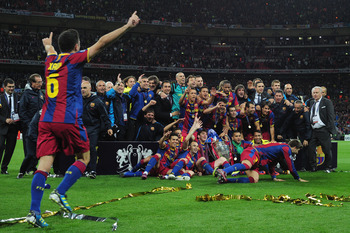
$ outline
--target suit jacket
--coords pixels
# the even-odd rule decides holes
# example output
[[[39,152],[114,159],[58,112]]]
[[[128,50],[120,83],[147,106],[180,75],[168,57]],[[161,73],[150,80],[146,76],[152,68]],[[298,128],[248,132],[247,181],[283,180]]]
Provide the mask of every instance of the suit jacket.
[[[171,116],[170,118],[170,114],[172,111],[172,105],[170,101],[166,98],[162,99],[159,95],[156,95],[155,99],[157,103],[156,104],[154,107],[155,115],[155,119],[159,122],[165,126],[169,124],[174,121],[173,120]],[[172,99],[172,97],[170,94],[170,98]]]
[[[5,93],[3,93],[0,97],[0,106],[1,104],[0,111],[0,134],[2,135],[6,135],[8,131],[8,129],[10,125],[6,123],[6,119],[9,118],[11,118],[11,111],[9,108],[8,101]],[[14,93],[14,112],[18,114],[19,105],[19,101],[18,94],[16,93]],[[18,123],[14,123],[17,125],[18,125]]]
[[[325,126],[330,134],[335,134],[337,133],[334,122],[335,120],[335,116],[334,107],[332,103],[329,99],[322,97],[319,106],[319,113],[321,121],[326,125],[327,126]],[[315,100],[313,99],[309,101],[310,111],[311,113],[311,108],[315,102]]]
[[[251,101],[255,103],[255,100],[254,102],[255,98],[256,90],[254,89],[248,89],[248,97]],[[272,98],[266,91],[262,91],[264,92],[261,95],[261,102],[260,104],[267,101]]]

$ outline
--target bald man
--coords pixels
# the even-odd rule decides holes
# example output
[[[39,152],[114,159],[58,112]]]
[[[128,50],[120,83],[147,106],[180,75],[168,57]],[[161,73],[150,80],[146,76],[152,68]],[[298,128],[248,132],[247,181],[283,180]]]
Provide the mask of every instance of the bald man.
[[[96,172],[97,152],[96,148],[98,143],[99,135],[101,129],[108,129],[107,132],[110,135],[114,134],[111,128],[111,123],[108,117],[108,114],[105,108],[104,104],[97,95],[91,93],[91,85],[88,81],[83,81],[81,85],[81,91],[83,98],[83,112],[82,117],[83,123],[87,130],[87,132],[90,142],[90,161],[87,167],[85,174],[92,179],[96,179]]]

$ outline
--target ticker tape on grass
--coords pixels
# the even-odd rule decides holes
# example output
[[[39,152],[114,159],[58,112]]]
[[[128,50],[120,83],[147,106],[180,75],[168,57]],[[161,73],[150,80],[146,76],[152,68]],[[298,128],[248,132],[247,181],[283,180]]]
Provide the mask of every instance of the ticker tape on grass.
[[[152,194],[157,194],[173,192],[179,192],[177,191],[192,189],[192,184],[188,183],[187,182],[186,187],[165,187],[163,186],[155,188],[149,191],[133,193],[127,194],[126,196],[119,198],[117,198],[107,201],[96,203],[89,206],[78,206],[73,208],[73,212],[74,211],[82,209],[90,209],[97,206],[110,203],[124,199],[129,198],[142,196]],[[18,223],[22,223],[26,222],[26,217],[20,217],[18,218],[14,218],[4,219],[0,220],[0,226],[3,225],[12,225]],[[41,217],[45,218],[57,215],[58,214],[62,212],[60,211],[47,211],[41,215],[43,216]],[[84,218],[84,220],[91,220],[95,221],[100,217],[86,216],[89,218]],[[68,217],[68,218],[73,219],[83,219],[77,217],[71,218],[73,217]],[[114,218],[104,218],[107,219],[116,219]],[[67,217],[68,216],[63,216],[67,218]]]
[[[274,203],[286,203],[286,202],[300,206],[303,205],[310,205],[330,207],[342,207],[343,203],[338,204],[340,205],[335,205],[331,203],[327,203],[323,204],[321,199],[325,199],[330,200],[342,202],[350,202],[350,196],[343,196],[339,197],[335,195],[329,195],[321,193],[319,198],[315,195],[308,193],[304,195],[308,198],[306,200],[299,198],[293,199],[287,195],[282,194],[276,197],[272,195],[265,195],[262,201],[270,201]],[[201,201],[205,202],[210,201],[217,201],[232,200],[232,199],[252,201],[253,200],[262,200],[260,199],[254,199],[249,196],[245,195],[228,195],[218,194],[211,196],[208,193],[203,196],[197,196],[195,201]]]

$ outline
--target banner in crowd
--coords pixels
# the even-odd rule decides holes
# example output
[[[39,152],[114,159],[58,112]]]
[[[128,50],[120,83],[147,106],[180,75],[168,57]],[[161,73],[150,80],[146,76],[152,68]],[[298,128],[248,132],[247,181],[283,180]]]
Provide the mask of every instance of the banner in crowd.
[[[74,14],[70,14],[58,12],[56,12],[54,13],[55,17],[62,18],[69,18],[73,19],[74,18]]]
[[[111,175],[120,174],[127,171],[131,170],[141,159],[154,155],[157,151],[159,146],[158,142],[154,142],[122,141],[119,142],[115,141],[100,141],[98,148],[98,154],[99,158],[97,166],[97,174],[102,175]]]

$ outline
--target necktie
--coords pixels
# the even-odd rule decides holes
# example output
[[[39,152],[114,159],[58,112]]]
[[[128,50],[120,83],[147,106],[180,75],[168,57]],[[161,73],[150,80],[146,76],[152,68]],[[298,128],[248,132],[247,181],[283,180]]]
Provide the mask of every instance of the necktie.
[[[261,102],[261,94],[258,94],[258,104],[262,103]]]
[[[10,93],[9,98],[9,107],[11,113],[12,110],[12,96]]]
[[[172,100],[169,94],[168,97],[167,97],[171,105],[172,105]]]
[[[311,120],[312,120],[315,114],[315,110],[317,102],[316,100],[312,107]]]

